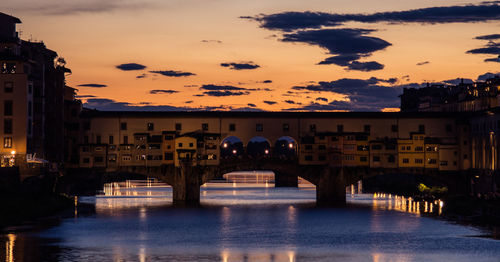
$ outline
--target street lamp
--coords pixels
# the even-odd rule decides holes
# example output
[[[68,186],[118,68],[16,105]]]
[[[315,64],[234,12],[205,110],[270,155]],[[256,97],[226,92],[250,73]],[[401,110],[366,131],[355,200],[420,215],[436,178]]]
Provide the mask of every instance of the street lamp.
[[[266,155],[269,154],[269,150],[267,149],[265,149],[265,153]]]
[[[233,149],[232,153],[235,154],[237,153],[237,150],[235,149]]]
[[[289,148],[292,149],[293,147],[293,143],[289,143]]]

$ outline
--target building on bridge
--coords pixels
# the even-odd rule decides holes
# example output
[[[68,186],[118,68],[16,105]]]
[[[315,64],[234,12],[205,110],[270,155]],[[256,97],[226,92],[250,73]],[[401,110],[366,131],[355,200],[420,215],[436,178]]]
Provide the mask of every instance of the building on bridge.
[[[380,112],[362,113],[343,112],[339,113],[234,112],[110,112],[88,111],[82,114],[83,123],[80,151],[80,167],[104,168],[110,171],[122,166],[144,166],[148,167],[167,165],[179,166],[181,159],[190,159],[194,165],[218,165],[221,158],[221,144],[224,138],[234,136],[241,139],[244,149],[253,137],[265,137],[271,146],[270,155],[274,152],[274,142],[285,136],[295,139],[297,148],[297,157],[300,165],[322,165],[421,170],[428,169],[446,171],[466,170],[470,168],[470,143],[469,124],[452,113],[384,113]]]

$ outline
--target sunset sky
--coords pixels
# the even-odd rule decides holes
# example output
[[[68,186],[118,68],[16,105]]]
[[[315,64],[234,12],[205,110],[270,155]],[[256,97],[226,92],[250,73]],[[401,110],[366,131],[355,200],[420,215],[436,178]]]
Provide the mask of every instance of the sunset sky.
[[[67,77],[67,85],[79,89],[78,94],[88,107],[106,110],[200,110],[220,109],[229,110],[344,110],[367,111],[388,110],[399,107],[399,95],[404,87],[416,87],[428,82],[434,83],[460,78],[472,81],[485,78],[487,73],[500,72],[500,2],[441,0],[307,0],[86,0],[1,0],[0,11],[20,18],[23,23],[17,26],[23,39],[43,42],[66,60],[73,73]]]

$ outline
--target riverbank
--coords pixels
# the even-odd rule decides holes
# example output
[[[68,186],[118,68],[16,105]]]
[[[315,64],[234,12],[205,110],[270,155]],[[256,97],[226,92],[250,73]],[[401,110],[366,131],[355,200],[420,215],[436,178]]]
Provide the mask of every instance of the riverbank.
[[[54,195],[36,196],[17,195],[7,196],[0,196],[0,231],[3,231],[6,227],[19,226],[35,221],[40,218],[52,216],[58,213],[71,208],[74,206],[74,199],[71,197],[63,195],[53,194]]]

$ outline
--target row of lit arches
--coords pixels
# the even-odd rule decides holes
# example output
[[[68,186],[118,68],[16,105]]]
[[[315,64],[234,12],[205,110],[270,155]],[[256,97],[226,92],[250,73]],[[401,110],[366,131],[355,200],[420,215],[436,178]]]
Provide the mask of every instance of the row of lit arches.
[[[263,157],[270,156],[287,159],[295,158],[297,155],[297,141],[291,137],[285,136],[279,138],[272,147],[268,139],[258,136],[251,138],[245,147],[242,140],[235,136],[230,136],[221,141],[221,158],[239,157],[244,155],[251,157]]]

